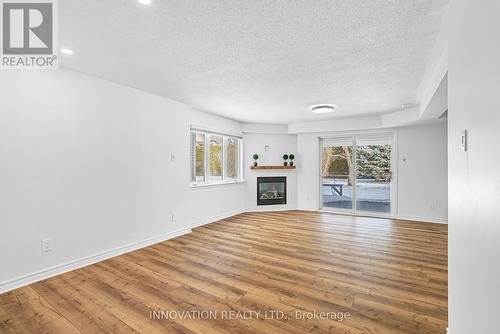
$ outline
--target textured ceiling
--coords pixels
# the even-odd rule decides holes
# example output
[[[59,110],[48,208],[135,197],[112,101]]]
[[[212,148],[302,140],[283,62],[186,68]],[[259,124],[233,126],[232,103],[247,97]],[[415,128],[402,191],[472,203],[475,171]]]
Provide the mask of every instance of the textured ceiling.
[[[62,66],[184,102],[197,109],[230,117],[241,121],[282,123],[394,111],[407,103],[419,103],[414,99],[439,28],[447,0],[255,0],[251,1],[207,0],[153,0],[150,6],[141,5],[135,0],[63,0],[59,2],[60,22],[60,45],[74,50],[74,56],[62,56]],[[309,110],[309,106],[317,103],[330,103],[339,105],[335,115],[314,115]]]

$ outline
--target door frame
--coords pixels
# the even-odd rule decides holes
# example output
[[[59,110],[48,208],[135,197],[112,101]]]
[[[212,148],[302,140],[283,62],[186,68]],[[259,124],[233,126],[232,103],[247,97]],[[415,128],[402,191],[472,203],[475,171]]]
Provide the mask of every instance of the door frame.
[[[334,134],[328,134],[318,137],[319,141],[319,145],[318,149],[319,155],[319,180],[318,184],[319,188],[319,210],[332,213],[344,214],[362,216],[391,218],[396,217],[398,213],[398,173],[397,175],[398,168],[397,129],[383,129],[379,130],[363,131],[337,132]],[[355,160],[357,153],[357,147],[356,138],[359,137],[374,135],[381,135],[386,134],[391,136],[391,172],[390,193],[391,209],[389,213],[385,213],[366,211],[359,211],[356,207],[356,184],[357,180],[356,175],[356,170],[357,164]],[[322,176],[323,139],[347,138],[347,137],[352,137],[353,163],[353,174],[354,174],[352,187],[353,199],[353,209],[329,208],[323,207],[322,184],[323,183]]]

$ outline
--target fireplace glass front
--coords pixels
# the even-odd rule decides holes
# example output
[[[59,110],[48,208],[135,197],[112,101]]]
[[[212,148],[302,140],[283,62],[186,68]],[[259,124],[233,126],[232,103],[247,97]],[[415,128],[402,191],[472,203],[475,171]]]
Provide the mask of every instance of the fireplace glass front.
[[[281,205],[287,203],[287,186],[286,177],[257,177],[257,205]]]

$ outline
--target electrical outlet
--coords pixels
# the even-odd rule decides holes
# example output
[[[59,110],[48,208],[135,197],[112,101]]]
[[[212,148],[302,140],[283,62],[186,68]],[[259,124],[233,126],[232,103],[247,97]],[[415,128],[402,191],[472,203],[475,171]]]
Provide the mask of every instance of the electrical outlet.
[[[53,248],[52,239],[48,238],[46,239],[42,239],[41,244],[41,251],[43,252],[47,252],[52,251]]]
[[[175,154],[171,154],[170,157],[171,162],[175,162],[176,159],[176,155]]]
[[[172,213],[171,216],[171,222],[175,222],[176,221],[176,217],[175,214]]]

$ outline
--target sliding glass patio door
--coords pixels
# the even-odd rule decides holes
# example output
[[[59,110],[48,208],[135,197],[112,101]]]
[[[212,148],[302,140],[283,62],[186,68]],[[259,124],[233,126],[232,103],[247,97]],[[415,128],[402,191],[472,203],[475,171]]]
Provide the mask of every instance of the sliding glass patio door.
[[[323,139],[321,147],[321,166],[321,189],[322,207],[326,209],[330,209],[346,211],[352,211],[354,208],[354,181],[353,158],[353,137],[338,137],[340,138]]]
[[[325,138],[321,139],[321,169],[320,173],[321,203],[321,209],[357,213],[372,213],[382,215],[392,215],[393,182],[392,178],[393,172],[393,137],[391,133]]]

